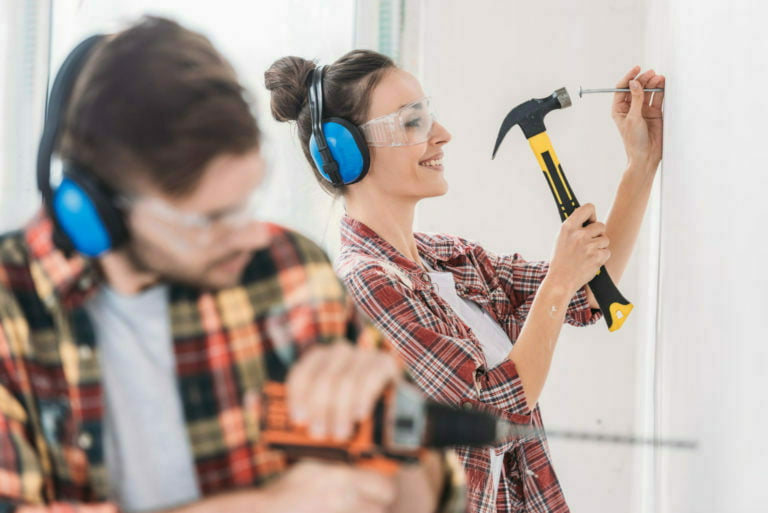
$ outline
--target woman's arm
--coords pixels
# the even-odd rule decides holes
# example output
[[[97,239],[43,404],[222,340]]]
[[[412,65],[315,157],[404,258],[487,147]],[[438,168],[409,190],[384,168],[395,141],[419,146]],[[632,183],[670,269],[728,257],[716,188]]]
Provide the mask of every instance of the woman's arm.
[[[606,264],[606,268],[616,284],[619,282],[627,266],[639,233],[649,199],[656,170],[632,164],[625,172],[618,189],[617,194],[606,222],[606,231],[610,242],[611,256]]]
[[[662,105],[664,93],[644,93],[642,88],[664,88],[666,78],[650,69],[637,77],[640,68],[636,66],[619,81],[617,88],[630,88],[632,93],[615,93],[612,109],[612,116],[623,139],[628,160],[628,166],[622,177],[617,193],[606,223],[607,235],[610,241],[611,258],[604,264],[614,282],[618,284],[627,266],[634,247],[647,206],[654,178],[662,155],[663,129]],[[588,295],[592,308],[599,307],[590,290]]]
[[[521,332],[508,356],[509,360],[514,362],[521,380],[529,408],[533,410],[542,392],[549,370],[554,351],[569,304],[576,293],[597,271],[606,261],[610,255],[604,225],[595,222],[594,205],[587,204],[577,209],[562,225],[547,274],[535,294]],[[593,223],[584,227],[586,221]]]
[[[508,356],[510,360],[514,362],[521,380],[529,410],[535,408],[543,389],[549,371],[555,348],[564,320],[565,314],[572,295],[570,291],[550,278],[545,278],[536,294],[521,333]]]

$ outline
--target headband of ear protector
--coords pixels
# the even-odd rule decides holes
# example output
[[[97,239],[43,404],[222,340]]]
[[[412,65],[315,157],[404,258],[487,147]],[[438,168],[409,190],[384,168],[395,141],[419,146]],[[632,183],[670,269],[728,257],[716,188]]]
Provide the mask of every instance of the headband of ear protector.
[[[72,161],[62,161],[62,182],[53,190],[50,181],[51,162],[66,113],[71,94],[79,74],[92,50],[106,36],[94,35],[83,41],[68,55],[57,74],[50,92],[42,137],[38,148],[37,165],[37,184],[42,196],[45,209],[54,224],[54,244],[60,249],[70,253],[75,250],[89,257],[96,257],[122,244],[128,236],[121,211],[114,204],[113,194],[96,180],[94,176],[84,166]]]
[[[327,180],[337,186],[346,185],[358,182],[367,174],[370,162],[369,150],[363,135],[357,126],[345,119],[334,117],[323,119],[323,78],[324,66],[319,66],[310,74],[309,103],[312,126],[312,133],[309,143],[310,153],[319,172]]]

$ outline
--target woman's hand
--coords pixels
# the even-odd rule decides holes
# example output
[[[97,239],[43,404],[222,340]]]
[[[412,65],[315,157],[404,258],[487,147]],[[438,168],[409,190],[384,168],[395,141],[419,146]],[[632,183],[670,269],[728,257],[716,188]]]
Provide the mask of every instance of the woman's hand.
[[[643,92],[643,88],[665,88],[665,76],[656,74],[652,69],[637,76],[641,68],[635,65],[618,83],[617,88],[631,88],[631,93],[615,93],[612,108],[612,117],[617,126],[624,143],[626,153],[630,165],[639,166],[650,171],[655,171],[662,157],[663,128],[662,104],[665,92],[648,93]]]
[[[599,269],[610,257],[609,240],[605,233],[606,229],[605,224],[596,222],[595,206],[591,204],[585,204],[575,210],[561,226],[547,276],[550,283],[556,283],[565,288],[569,298],[594,277]],[[582,226],[586,222],[591,222],[586,226]]]

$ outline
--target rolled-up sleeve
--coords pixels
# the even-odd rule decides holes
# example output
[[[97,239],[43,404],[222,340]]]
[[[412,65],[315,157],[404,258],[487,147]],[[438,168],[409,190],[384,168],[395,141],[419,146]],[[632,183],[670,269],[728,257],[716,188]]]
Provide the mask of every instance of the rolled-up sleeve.
[[[518,253],[507,255],[497,255],[475,245],[475,251],[480,253],[479,258],[486,256],[501,285],[515,305],[515,316],[520,322],[524,322],[527,317],[535,297],[536,292],[549,271],[549,261],[527,261]],[[603,317],[599,310],[592,309],[589,305],[585,285],[575,295],[570,302],[565,317],[565,323],[578,327],[590,326]]]

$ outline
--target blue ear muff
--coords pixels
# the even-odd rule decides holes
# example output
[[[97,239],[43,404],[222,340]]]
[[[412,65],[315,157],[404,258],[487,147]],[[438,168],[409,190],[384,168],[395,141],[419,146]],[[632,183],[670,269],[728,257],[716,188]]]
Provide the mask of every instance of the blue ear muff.
[[[93,174],[75,161],[63,160],[63,180],[55,190],[50,183],[51,163],[70,98],[79,73],[93,50],[105,37],[97,34],[88,38],[79,44],[67,57],[55,77],[49,97],[44,128],[38,149],[37,168],[37,184],[42,196],[45,209],[53,223],[53,243],[68,256],[75,250],[89,257],[96,257],[118,246],[127,240],[128,234],[120,208],[113,203],[113,195],[107,186],[100,183]]]
[[[319,66],[309,74],[308,79],[310,83],[308,93],[308,102],[311,118],[312,133],[309,143],[309,150],[313,161],[320,174],[328,181],[337,187],[354,183],[361,180],[368,171],[370,161],[368,147],[364,138],[358,127],[344,119],[335,117],[325,118],[323,114],[323,80],[324,66]]]
[[[96,257],[111,249],[113,244],[109,232],[99,214],[98,209],[87,192],[73,179],[66,177],[55,191],[53,197],[52,207],[59,225],[69,239],[76,250],[89,257]]]
[[[370,163],[370,159],[368,147],[359,129],[347,120],[340,118],[329,118],[322,123],[323,132],[332,156],[338,165],[338,172],[345,186],[359,181],[367,174]],[[323,169],[323,160],[314,135],[311,135],[309,143],[309,149],[316,166],[323,177],[330,182],[335,182]]]

